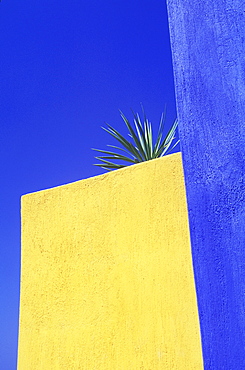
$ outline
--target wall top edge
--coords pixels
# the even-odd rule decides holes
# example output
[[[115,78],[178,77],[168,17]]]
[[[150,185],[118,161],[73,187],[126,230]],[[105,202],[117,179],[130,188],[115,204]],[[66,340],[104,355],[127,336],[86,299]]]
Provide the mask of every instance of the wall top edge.
[[[25,194],[24,193],[21,197],[21,201],[22,199],[37,194],[48,192],[56,189],[68,187],[74,184],[79,184],[83,183],[84,185],[87,181],[88,184],[93,182],[96,181],[102,181],[110,177],[111,178],[119,175],[119,173],[121,174],[124,172],[131,172],[138,168],[142,166],[151,166],[157,162],[158,161],[168,161],[170,162],[175,158],[179,160],[182,160],[182,156],[181,152],[177,152],[172,154],[166,155],[162,157],[142,162],[132,165],[127,166],[117,170],[115,170],[98,175],[83,179],[72,182],[67,183],[49,188]]]

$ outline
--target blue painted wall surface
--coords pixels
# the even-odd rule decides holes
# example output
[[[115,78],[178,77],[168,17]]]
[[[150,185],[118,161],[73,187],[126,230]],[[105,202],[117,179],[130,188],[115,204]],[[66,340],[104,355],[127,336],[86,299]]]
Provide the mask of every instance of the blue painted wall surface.
[[[245,369],[245,175],[245,21],[245,0],[167,0],[175,79],[177,106],[185,176],[193,257],[201,327],[205,369],[224,370],[236,370]]]

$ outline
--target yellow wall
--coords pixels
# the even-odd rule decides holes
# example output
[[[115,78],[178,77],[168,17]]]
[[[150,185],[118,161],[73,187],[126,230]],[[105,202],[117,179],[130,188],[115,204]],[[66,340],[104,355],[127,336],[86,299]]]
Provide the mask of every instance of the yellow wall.
[[[171,155],[85,180],[27,195],[22,198],[22,268],[19,355],[18,370],[64,370],[149,370],[166,369],[187,370],[203,368],[198,317],[192,267],[181,154]]]

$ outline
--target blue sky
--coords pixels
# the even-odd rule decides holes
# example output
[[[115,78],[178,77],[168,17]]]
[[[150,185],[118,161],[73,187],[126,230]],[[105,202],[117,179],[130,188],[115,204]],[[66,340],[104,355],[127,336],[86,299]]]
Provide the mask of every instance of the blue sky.
[[[110,136],[100,128],[106,121],[121,132],[127,133],[118,111],[120,108],[128,118],[132,117],[131,110],[140,111],[140,103],[143,103],[146,113],[156,131],[165,103],[167,107],[167,128],[176,117],[172,65],[165,0],[107,0],[103,1],[83,0],[60,1],[54,0],[3,0],[0,4],[0,31],[1,39],[0,48],[1,56],[0,79],[1,92],[0,107],[1,122],[0,131],[0,170],[1,174],[0,191],[0,295],[1,299],[0,312],[1,327],[0,346],[0,370],[16,370],[18,323],[20,256],[20,199],[21,195],[97,175],[106,171],[93,166],[95,153],[91,149],[92,147],[106,149],[106,144],[116,144]]]

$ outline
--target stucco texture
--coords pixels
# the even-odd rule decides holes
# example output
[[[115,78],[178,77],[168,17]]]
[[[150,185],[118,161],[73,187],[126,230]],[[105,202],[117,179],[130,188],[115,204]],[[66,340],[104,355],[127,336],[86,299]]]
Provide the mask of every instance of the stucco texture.
[[[202,337],[204,366],[206,370],[213,369],[236,370],[245,369],[245,209],[245,44],[245,0],[167,0],[172,52],[180,138],[181,142],[187,199],[194,271]]]
[[[19,351],[18,370],[60,369],[108,370],[203,369],[199,325],[193,274],[181,154],[176,154],[146,162],[92,178],[23,196],[22,201],[22,265]]]

